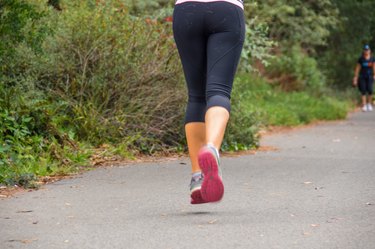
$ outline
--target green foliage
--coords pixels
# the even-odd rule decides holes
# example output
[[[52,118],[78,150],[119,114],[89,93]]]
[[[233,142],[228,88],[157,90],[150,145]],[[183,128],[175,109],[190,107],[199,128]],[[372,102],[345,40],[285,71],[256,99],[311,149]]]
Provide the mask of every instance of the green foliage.
[[[183,105],[185,97],[180,66],[171,32],[171,23],[163,20],[131,16],[127,7],[116,1],[94,2],[61,2],[63,11],[57,15],[53,9],[38,4],[28,6],[34,13],[45,11],[42,19],[37,16],[29,17],[34,26],[25,25],[19,30],[27,34],[36,29],[41,33],[40,49],[35,49],[34,45],[27,42],[28,36],[20,35],[15,43],[10,35],[8,44],[12,49],[12,56],[1,56],[8,68],[2,72],[2,83],[0,87],[0,99],[1,131],[0,136],[1,154],[0,183],[24,185],[31,185],[36,176],[63,174],[76,170],[78,165],[86,164],[91,153],[90,147],[106,143],[117,145],[110,153],[131,158],[133,150],[149,153],[178,147],[183,137],[182,128]],[[37,27],[41,22],[55,32],[45,32]],[[89,143],[88,149],[84,144]]]
[[[130,137],[139,137],[134,143],[135,148],[141,145],[147,151],[151,152],[156,149],[160,149],[165,145],[176,145],[181,138],[180,132],[182,105],[184,99],[182,79],[177,54],[174,46],[170,23],[146,18],[138,18],[129,15],[128,10],[115,2],[107,1],[94,6],[83,3],[76,3],[66,8],[59,18],[55,36],[50,38],[45,48],[48,58],[44,60],[40,74],[41,84],[58,99],[65,103],[64,112],[69,114],[69,120],[63,121],[74,130],[79,139],[85,140],[97,145],[108,142],[119,142]]]
[[[259,17],[258,18],[269,25],[269,34],[271,38],[280,42],[283,46],[300,45],[305,49],[312,50],[318,45],[325,45],[328,37],[330,34],[330,29],[338,24],[338,13],[337,9],[330,0],[318,0],[314,1],[290,0],[268,0],[264,1],[252,1],[248,4],[253,11],[248,15]]]
[[[259,137],[258,133],[259,129],[262,124],[262,120],[261,120],[258,112],[253,109],[250,109],[245,106],[248,104],[243,98],[242,95],[239,89],[237,88],[232,99],[232,106],[230,122],[228,124],[222,147],[222,150],[227,151],[239,151],[253,149],[259,146]],[[245,85],[241,85],[244,91]]]
[[[331,28],[331,34],[328,39],[328,46],[319,49],[319,56],[318,58],[321,66],[321,70],[326,74],[329,80],[329,84],[333,87],[343,89],[351,86],[351,80],[354,75],[354,69],[358,59],[360,57],[363,45],[369,43],[373,49],[375,46],[375,37],[374,33],[375,29],[375,17],[371,14],[371,10],[375,8],[375,1],[369,1],[337,0],[332,0],[339,10],[340,14],[340,24]]]
[[[42,10],[38,10],[35,5],[22,1],[5,0],[0,2],[0,36],[1,40],[0,47],[0,158],[0,182],[29,186],[34,186],[32,182],[35,177],[35,173],[32,169],[38,164],[38,158],[40,153],[44,153],[47,142],[39,132],[45,133],[44,125],[43,121],[39,123],[34,119],[34,115],[38,112],[37,108],[33,109],[32,101],[28,98],[32,95],[26,93],[30,90],[30,84],[26,83],[32,75],[25,76],[24,72],[28,70],[30,62],[21,59],[25,52],[32,54],[40,52],[43,40],[49,32],[48,27],[40,24],[45,16],[45,14]]]
[[[170,7],[169,8],[173,7],[174,1],[168,0],[124,0],[124,5],[129,7],[131,13],[136,15],[148,13],[149,14],[164,8]]]
[[[328,91],[325,96],[315,96],[306,92],[293,92],[289,93],[281,90],[276,86],[272,86],[263,79],[253,75],[241,75],[236,79],[234,93],[235,103],[241,103],[238,106],[241,111],[253,116],[258,127],[263,125],[283,125],[290,126],[304,124],[317,120],[332,120],[345,118],[348,110],[352,107],[352,102],[347,100],[338,100],[334,95],[330,96],[331,92]]]
[[[59,174],[67,169],[75,170],[77,164],[86,161],[90,153],[81,146],[68,137],[67,134],[58,131],[54,122],[54,104],[42,99],[34,99],[28,95],[32,93],[24,93],[22,88],[15,86],[6,88],[2,85],[0,89],[0,122],[0,183],[5,183],[9,185],[16,185],[28,187],[36,187],[35,182],[37,176],[41,176]]]
[[[248,20],[246,24],[246,35],[241,58],[240,71],[248,71],[254,70],[254,64],[258,61],[262,63],[263,65],[268,66],[271,59],[274,58],[270,52],[272,48],[277,44],[267,36],[268,28],[267,24],[259,22],[258,18],[254,18]]]
[[[250,37],[256,48],[249,53],[252,58],[256,58],[265,65],[270,67],[264,69],[255,63],[256,68],[260,68],[261,72],[275,81],[282,85],[285,90],[316,90],[326,85],[327,79],[312,56],[316,54],[316,51],[327,45],[327,41],[330,36],[330,31],[340,23],[338,10],[331,0],[321,0],[308,2],[299,0],[288,1],[284,0],[280,1],[268,0],[264,1],[254,1],[246,2],[247,15],[256,25],[251,31],[256,34]],[[266,50],[261,50],[265,44]],[[252,60],[250,65],[255,65]],[[273,50],[273,54],[269,53]],[[244,61],[248,64],[247,60]]]
[[[258,132],[261,127],[270,126],[294,126],[309,123],[318,120],[331,120],[342,119],[346,117],[347,113],[353,106],[349,96],[342,97],[333,95],[339,93],[326,90],[324,95],[318,96],[304,92],[286,92],[280,89],[277,84],[273,86],[263,79],[258,76],[251,74],[241,74],[236,79],[232,99],[232,106],[231,118],[223,144],[223,150],[235,151],[256,148],[259,144],[259,139]]]
[[[324,76],[319,69],[317,62],[314,58],[310,57],[305,53],[298,46],[294,46],[288,53],[283,54],[275,58],[271,65],[269,69],[269,73],[272,78],[275,82],[280,84],[281,88],[288,91],[295,90],[302,91],[308,91],[319,92],[324,86],[326,80]]]
[[[3,80],[3,75],[7,75],[12,74],[12,60],[15,59],[16,49],[19,44],[25,43],[30,48],[34,50],[40,50],[42,41],[49,31],[47,26],[39,25],[45,14],[43,11],[39,11],[31,4],[24,1],[12,0],[1,0],[0,5],[0,41],[1,39],[0,48],[0,80]]]

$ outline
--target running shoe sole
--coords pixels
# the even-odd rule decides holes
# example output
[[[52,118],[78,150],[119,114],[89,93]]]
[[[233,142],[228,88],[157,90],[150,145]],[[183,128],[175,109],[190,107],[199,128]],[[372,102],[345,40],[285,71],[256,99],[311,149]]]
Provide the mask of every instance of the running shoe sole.
[[[218,163],[216,157],[212,151],[208,148],[204,146],[199,153],[199,157],[198,158],[201,169],[203,174],[204,174],[204,178],[201,189],[201,193],[202,199],[206,202],[217,202],[221,200],[223,196],[224,192],[224,186],[221,178],[219,175]]]
[[[191,204],[195,205],[198,204],[203,204],[208,202],[206,201],[202,198],[201,189],[198,189],[194,191],[191,194]]]

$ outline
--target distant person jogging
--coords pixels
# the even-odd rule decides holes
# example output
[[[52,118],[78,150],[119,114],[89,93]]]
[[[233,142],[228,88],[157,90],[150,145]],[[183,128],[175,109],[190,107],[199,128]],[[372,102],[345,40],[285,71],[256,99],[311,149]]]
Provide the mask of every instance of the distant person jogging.
[[[362,95],[362,111],[366,112],[367,111],[373,111],[372,103],[373,87],[374,81],[375,63],[375,59],[372,55],[369,45],[364,45],[362,56],[358,60],[357,65],[355,69],[355,76],[353,80],[353,86],[358,86],[359,90]]]
[[[173,30],[175,40],[182,64],[188,89],[188,101],[185,118],[185,129],[189,153],[192,166],[192,177],[190,186],[191,204],[197,204],[220,201],[224,193],[224,187],[221,176],[219,152],[230,115],[230,100],[233,82],[243,46],[245,33],[245,24],[242,0],[176,0],[173,17]]]

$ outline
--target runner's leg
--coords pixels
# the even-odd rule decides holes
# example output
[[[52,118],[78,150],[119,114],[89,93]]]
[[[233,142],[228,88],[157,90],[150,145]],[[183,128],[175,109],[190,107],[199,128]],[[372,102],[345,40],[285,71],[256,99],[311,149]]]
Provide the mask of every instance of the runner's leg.
[[[177,46],[183,67],[188,90],[188,101],[185,119],[185,129],[190,158],[192,165],[192,172],[195,173],[200,171],[198,160],[198,152],[205,142],[205,126],[206,98],[205,94],[206,90],[206,38],[203,34],[203,12],[197,7],[199,4],[192,2],[175,6],[173,28],[175,41]]]

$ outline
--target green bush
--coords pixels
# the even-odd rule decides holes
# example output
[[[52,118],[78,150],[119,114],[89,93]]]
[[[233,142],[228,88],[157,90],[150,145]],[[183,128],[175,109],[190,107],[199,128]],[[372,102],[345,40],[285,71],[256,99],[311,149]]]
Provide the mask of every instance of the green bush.
[[[124,4],[129,7],[130,13],[134,14],[135,15],[144,15],[145,13],[149,14],[153,14],[161,10],[164,10],[169,7],[169,8],[172,7],[174,2],[169,0],[123,0]]]
[[[49,57],[43,66],[40,79],[42,85],[58,98],[66,103],[65,113],[69,113],[70,120],[68,125],[74,128],[78,138],[97,144],[108,142],[117,142],[134,136],[139,138],[135,141],[135,147],[143,143],[150,151],[165,144],[176,145],[180,139],[180,122],[184,97],[183,86],[177,54],[174,46],[170,23],[147,19],[138,18],[130,16],[126,9],[116,5],[116,2],[107,1],[94,7],[84,4],[76,4],[67,9],[59,16],[58,25],[55,36],[50,38],[45,49]]]
[[[39,176],[53,175],[76,170],[78,165],[85,161],[89,157],[90,152],[66,134],[59,131],[54,121],[55,111],[56,109],[53,103],[41,98],[35,91],[33,97],[30,92],[24,92],[24,89],[18,86],[4,88],[4,85],[0,85],[0,105],[0,183],[5,183],[9,185],[18,185],[28,187],[35,187],[34,180]]]
[[[0,56],[7,66],[2,72],[0,91],[0,111],[1,119],[0,146],[1,154],[0,183],[25,185],[36,176],[58,174],[75,170],[77,165],[86,164],[91,152],[90,147],[106,143],[116,145],[123,150],[112,150],[115,154],[130,155],[132,150],[147,153],[163,150],[177,149],[183,138],[182,127],[183,106],[186,98],[181,71],[173,41],[170,22],[147,18],[139,18],[129,15],[129,10],[117,1],[95,2],[82,3],[61,3],[63,11],[59,13],[43,5],[26,5],[30,10],[43,13],[42,17],[37,16],[29,17],[34,25],[25,25],[19,30],[27,34],[36,30],[41,33],[42,40],[39,49],[27,42],[27,35],[20,35],[14,43],[11,37],[8,43],[13,51],[11,56]],[[40,26],[49,27],[50,31],[46,33]],[[11,11],[18,12],[14,7]]]
[[[41,46],[44,38],[48,35],[49,31],[47,25],[41,25],[42,21],[46,14],[43,10],[40,10],[33,5],[23,1],[5,0],[1,2],[0,19],[0,36],[1,40],[0,47],[0,183],[15,184],[29,186],[33,186],[32,182],[35,178],[35,172],[31,168],[39,167],[39,155],[45,152],[45,148],[48,143],[45,139],[42,134],[46,134],[45,123],[38,114],[38,108],[32,109],[36,106],[38,96],[37,92],[33,91],[34,85],[33,76],[30,72],[30,61],[22,59],[26,53],[32,55],[41,52]]]
[[[283,90],[292,91],[311,91],[318,92],[324,88],[326,80],[324,76],[318,68],[316,60],[312,57],[303,52],[299,46],[294,46],[294,47],[282,54],[278,56],[272,61],[268,71],[271,77],[275,82],[279,83]]]
[[[251,71],[255,71],[259,68],[256,68],[257,64],[255,63],[260,63],[266,66],[268,66],[274,57],[271,53],[271,49],[276,46],[276,42],[271,40],[267,35],[268,31],[268,27],[266,23],[262,23],[256,18],[249,18],[246,22],[246,32],[245,39],[241,56],[241,60],[239,66],[239,71],[245,71],[249,72]]]
[[[306,124],[316,120],[332,120],[345,118],[349,109],[353,107],[353,103],[346,98],[341,98],[344,100],[339,100],[333,93],[328,91],[324,94],[318,96],[314,94],[306,92],[286,92],[282,90],[276,85],[273,86],[262,78],[254,75],[246,75],[242,74],[236,79],[234,91],[235,105],[238,105],[241,112],[245,112],[254,117],[254,120],[257,120],[256,124],[265,126],[272,125],[291,126],[295,125]]]

